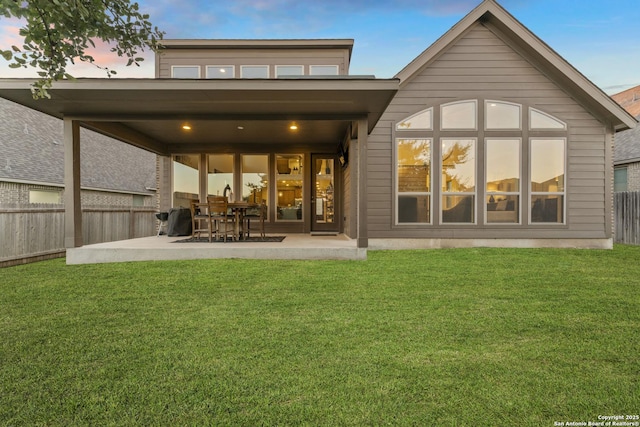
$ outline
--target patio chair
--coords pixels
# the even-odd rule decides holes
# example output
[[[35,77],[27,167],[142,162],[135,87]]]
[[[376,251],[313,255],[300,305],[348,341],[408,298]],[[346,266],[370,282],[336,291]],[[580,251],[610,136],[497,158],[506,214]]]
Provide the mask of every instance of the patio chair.
[[[251,228],[251,219],[257,220],[258,224],[257,228],[260,232],[260,236],[264,241],[265,237],[265,230],[264,225],[267,214],[267,210],[266,205],[264,201],[256,208],[252,208],[248,210],[244,217],[246,224],[243,231],[246,231],[247,240],[250,236]]]
[[[192,222],[192,239],[199,238],[202,231],[207,233],[209,238],[209,242],[211,242],[214,229],[214,225],[210,214],[208,210],[204,209],[202,204],[200,204],[198,200],[192,200],[190,203],[191,216]]]
[[[227,241],[227,237],[230,233],[232,239],[238,238],[235,234],[235,218],[233,213],[229,209],[226,197],[212,196],[208,196],[208,213],[212,222],[215,226],[212,228],[215,232],[217,241],[222,235],[224,243]]]

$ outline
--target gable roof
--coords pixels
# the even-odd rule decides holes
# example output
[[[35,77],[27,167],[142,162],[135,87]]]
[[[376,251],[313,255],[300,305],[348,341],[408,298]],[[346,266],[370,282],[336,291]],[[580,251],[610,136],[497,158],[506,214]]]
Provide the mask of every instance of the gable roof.
[[[478,22],[484,25],[501,38],[516,46],[519,51],[526,53],[526,58],[563,88],[595,115],[618,131],[635,127],[637,121],[600,89],[572,66],[563,58],[535,35],[503,8],[494,0],[483,0],[481,4],[473,10],[428,48],[398,73],[394,76],[400,79],[400,88],[409,82],[412,78],[436,59],[455,41]]]

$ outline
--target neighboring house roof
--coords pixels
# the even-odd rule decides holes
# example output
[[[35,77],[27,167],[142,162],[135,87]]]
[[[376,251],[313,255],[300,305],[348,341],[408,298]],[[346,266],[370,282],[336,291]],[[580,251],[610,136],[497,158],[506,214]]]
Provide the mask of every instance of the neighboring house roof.
[[[64,165],[63,124],[60,120],[0,98],[0,114],[3,131],[0,135],[0,180],[55,185],[64,185]],[[85,129],[81,129],[81,184],[84,188],[133,193],[153,193],[147,189],[156,187],[156,170],[155,155],[132,146]]]
[[[618,165],[622,164],[640,162],[640,126],[635,127],[637,128],[617,133],[615,136],[614,151],[614,164]]]
[[[614,148],[614,164],[618,165],[622,164],[640,162],[640,126],[637,126],[633,129],[622,132],[616,134]],[[638,86],[611,96],[611,97],[631,114],[640,120],[640,86]]]
[[[640,85],[611,96],[617,102],[634,117],[640,117]]]
[[[572,66],[563,58],[535,35],[503,8],[493,0],[485,0],[467,15],[395,76],[401,80],[401,87],[437,58],[452,43],[461,36],[478,22],[490,24],[491,30],[499,36],[508,40],[522,50],[536,67],[545,71],[548,76],[556,81],[559,86],[563,88],[595,115],[605,123],[609,123],[618,131],[633,128],[638,122],[600,89]]]

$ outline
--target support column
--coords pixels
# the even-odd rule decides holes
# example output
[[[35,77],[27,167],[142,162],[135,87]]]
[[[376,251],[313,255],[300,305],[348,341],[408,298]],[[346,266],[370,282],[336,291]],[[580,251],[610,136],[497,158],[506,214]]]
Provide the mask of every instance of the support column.
[[[65,248],[81,247],[83,245],[82,226],[81,191],[80,178],[81,178],[80,167],[81,163],[80,158],[80,130],[78,122],[68,118],[64,118],[64,179],[65,191],[64,195],[65,215]]]
[[[357,174],[357,234],[357,248],[368,248],[367,204],[367,156],[368,134],[368,118],[358,120],[358,130],[357,135],[358,139]]]

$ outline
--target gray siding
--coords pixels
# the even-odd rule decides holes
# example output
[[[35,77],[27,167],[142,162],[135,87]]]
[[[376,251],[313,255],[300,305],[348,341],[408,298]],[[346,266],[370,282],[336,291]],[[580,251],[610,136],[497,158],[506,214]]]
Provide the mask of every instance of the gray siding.
[[[607,128],[516,50],[482,24],[477,23],[409,81],[405,82],[369,138],[368,167],[368,226],[370,238],[592,238],[611,238],[612,226],[610,206],[611,199],[610,144],[612,138]],[[522,225],[483,225],[483,189],[479,186],[476,201],[476,225],[448,225],[394,226],[393,151],[394,123],[428,107],[463,99],[496,99],[522,104],[525,116],[529,106],[553,115],[566,122],[568,126],[566,225],[526,225],[528,214],[528,159],[527,140],[534,132],[523,131],[522,174],[523,182]],[[479,130],[478,134],[478,184],[483,183],[483,131]],[[437,217],[439,213],[434,209],[432,216]],[[470,132],[462,132],[462,136],[470,136]],[[434,188],[435,197],[441,194]]]
[[[201,78],[206,77],[206,65],[235,65],[235,78],[240,78],[240,65],[270,65],[269,75],[272,79],[275,75],[275,65],[303,65],[305,74],[309,75],[309,65],[339,65],[339,74],[348,75],[349,60],[348,51],[339,49],[230,49],[212,48],[210,49],[167,49],[159,56],[157,72],[157,77],[164,78],[171,78],[171,66],[178,65],[196,65],[201,66]]]

